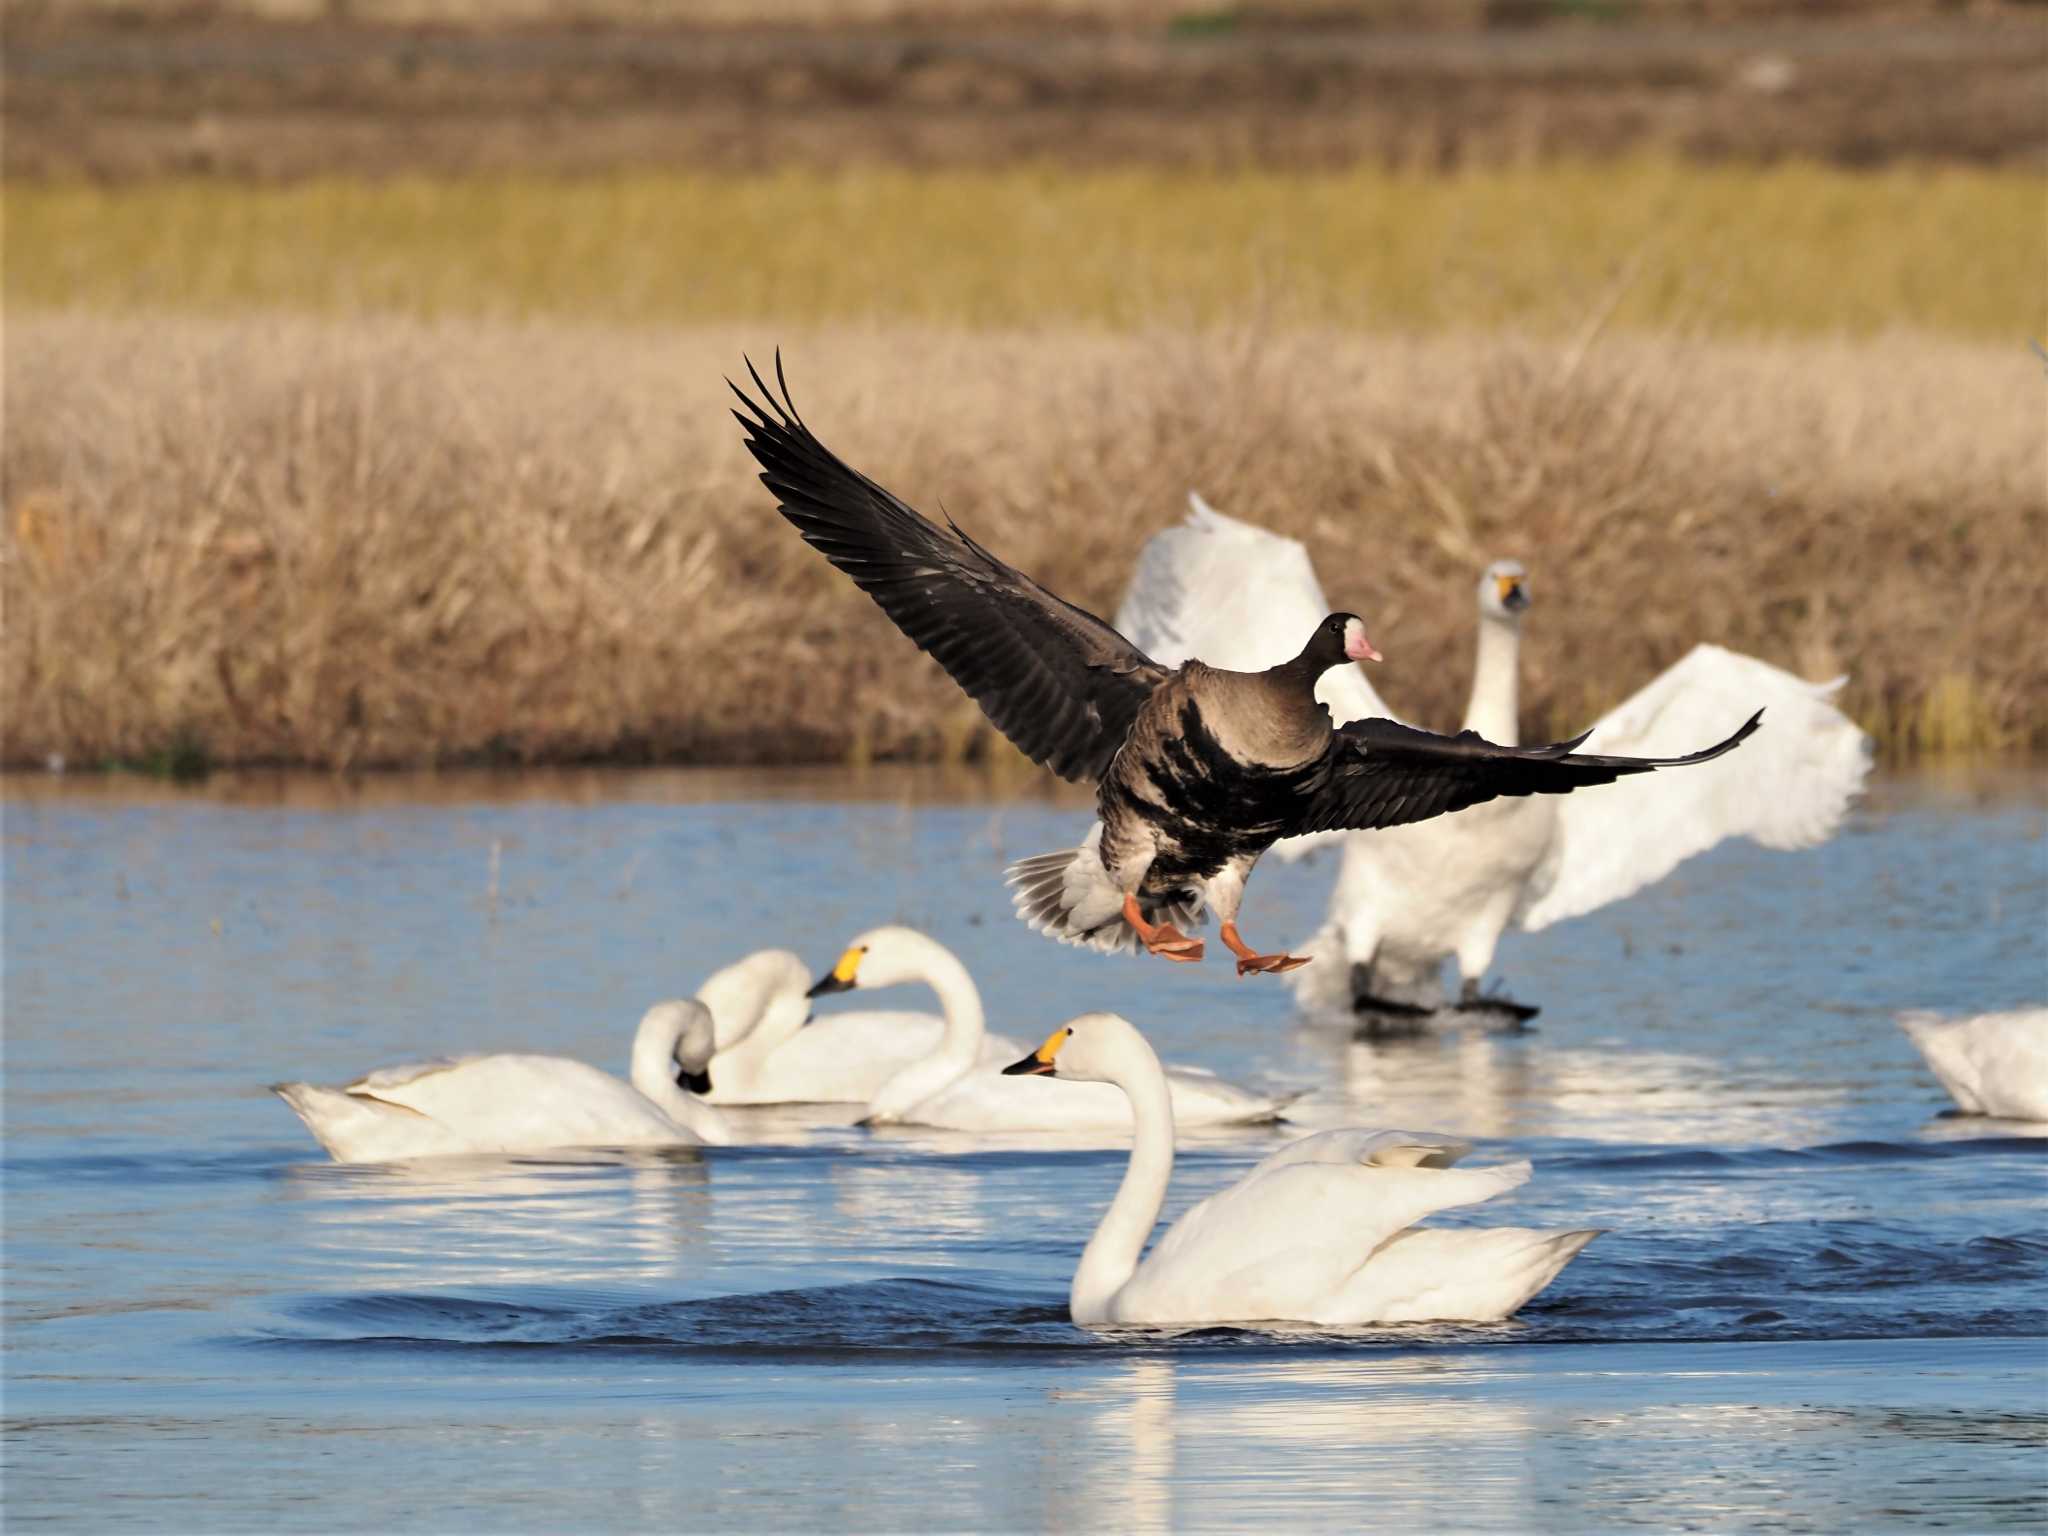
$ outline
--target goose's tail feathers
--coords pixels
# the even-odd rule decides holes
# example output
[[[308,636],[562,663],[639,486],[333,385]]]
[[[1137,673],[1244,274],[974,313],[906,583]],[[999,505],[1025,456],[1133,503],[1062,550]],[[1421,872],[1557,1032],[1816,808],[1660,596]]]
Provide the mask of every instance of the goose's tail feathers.
[[[1136,933],[1123,918],[1121,891],[1099,859],[1101,828],[1098,823],[1080,847],[1032,856],[1012,864],[1005,873],[1017,914],[1030,928],[1062,942],[1104,953],[1135,952],[1140,945]],[[1171,922],[1184,929],[1201,921],[1204,904],[1194,893],[1185,893],[1168,902],[1140,901],[1147,922]]]

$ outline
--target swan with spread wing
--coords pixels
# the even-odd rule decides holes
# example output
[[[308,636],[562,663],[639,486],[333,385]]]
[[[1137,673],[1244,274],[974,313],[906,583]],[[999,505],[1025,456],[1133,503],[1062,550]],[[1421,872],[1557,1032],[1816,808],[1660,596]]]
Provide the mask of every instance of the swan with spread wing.
[[[1533,931],[1628,896],[1728,837],[1745,836],[1774,849],[1809,847],[1833,835],[1869,770],[1868,738],[1829,702],[1842,681],[1812,684],[1751,657],[1703,644],[1600,720],[1590,734],[1603,746],[1637,754],[1669,751],[1739,708],[1768,707],[1773,723],[1758,748],[1690,774],[1634,777],[1603,794],[1556,799],[1502,799],[1398,830],[1343,837],[1344,861],[1325,926],[1303,949],[1344,963],[1314,966],[1295,983],[1305,1004],[1412,1016],[1436,1008],[1442,961],[1454,957],[1462,983],[1458,1007],[1526,1017],[1534,1008],[1479,994],[1501,933],[1512,923]],[[1221,514],[1194,495],[1190,518],[1149,541],[1117,619],[1119,628],[1164,663],[1195,654],[1236,667],[1262,666],[1286,654],[1292,633],[1324,611],[1322,589],[1302,544]],[[1487,568],[1478,585],[1478,644],[1465,730],[1503,744],[1516,741],[1518,636],[1531,596],[1523,567],[1504,560]],[[1317,694],[1340,721],[1390,714],[1357,667],[1324,675]],[[1278,850],[1285,859],[1313,843],[1298,839]]]
[[[1097,783],[1097,822],[1079,847],[1020,861],[1009,873],[1018,912],[1036,931],[1102,952],[1143,948],[1172,961],[1199,961],[1204,944],[1180,928],[1213,909],[1241,976],[1292,970],[1306,957],[1259,952],[1242,938],[1236,922],[1246,882],[1264,849],[1286,836],[1416,822],[1505,796],[1556,795],[1660,768],[1703,763],[1730,751],[1757,728],[1756,715],[1714,746],[1671,758],[1580,754],[1577,740],[1534,749],[1500,745],[1469,731],[1446,737],[1382,719],[1355,720],[1338,730],[1315,694],[1320,677],[1377,655],[1357,615],[1331,612],[1302,627],[1295,654],[1259,671],[1231,671],[1190,659],[1176,669],[1154,660],[1110,626],[1011,568],[950,521],[942,529],[831,453],[797,416],[778,364],[779,395],[748,365],[760,401],[734,386],[745,411],[734,412],[783,516],[950,674],[1022,753],[1068,779]]]

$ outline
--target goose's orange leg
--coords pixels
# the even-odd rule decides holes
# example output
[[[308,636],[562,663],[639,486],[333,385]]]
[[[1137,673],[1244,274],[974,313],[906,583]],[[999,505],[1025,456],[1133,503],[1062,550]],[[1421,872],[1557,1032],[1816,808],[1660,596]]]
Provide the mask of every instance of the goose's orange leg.
[[[1141,913],[1134,894],[1126,894],[1122,916],[1137,933],[1149,953],[1177,962],[1192,963],[1202,960],[1205,947],[1203,940],[1185,935],[1170,922],[1154,925],[1146,922]]]
[[[1256,952],[1242,939],[1233,920],[1222,923],[1221,938],[1237,957],[1237,971],[1240,977],[1257,973],[1275,974],[1293,970],[1308,963],[1312,957],[1298,957],[1283,953],[1273,954],[1261,954]]]

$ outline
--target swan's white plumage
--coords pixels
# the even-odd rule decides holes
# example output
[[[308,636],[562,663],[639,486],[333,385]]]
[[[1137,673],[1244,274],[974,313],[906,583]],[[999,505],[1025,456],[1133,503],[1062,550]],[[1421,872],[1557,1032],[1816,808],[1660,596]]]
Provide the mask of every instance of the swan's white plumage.
[[[1834,835],[1863,784],[1871,765],[1868,738],[1830,702],[1846,679],[1813,684],[1771,665],[1711,644],[1702,644],[1595,724],[1587,750],[1632,756],[1680,753],[1703,732],[1761,706],[1766,723],[1743,751],[1678,773],[1642,775],[1555,802],[1559,829],[1550,860],[1531,882],[1518,920],[1529,931],[1593,910],[1659,881],[1680,863],[1731,836],[1747,837],[1768,848],[1787,850],[1814,846]]]
[[[644,1147],[725,1142],[730,1135],[719,1113],[677,1087],[672,1077],[679,1064],[692,1071],[711,1054],[712,1020],[696,1003],[677,1002],[650,1008],[634,1038],[632,1083],[570,1058],[518,1052],[436,1058],[378,1068],[337,1090],[301,1082],[274,1086],[337,1162],[362,1163],[469,1153],[502,1153],[591,1146]]]
[[[893,926],[872,930],[855,939],[846,954],[861,956],[851,972],[859,989],[908,984],[928,985],[939,995],[945,1023],[938,1045],[930,1054],[905,1066],[873,1093],[865,1118],[869,1124],[904,1124],[965,1131],[1009,1132],[1118,1130],[1133,1124],[1129,1101],[1111,1086],[1089,1083],[1034,1084],[1002,1074],[1000,1067],[1022,1055],[1025,1047],[1009,1042],[996,1062],[989,1061],[982,999],[963,963],[942,945],[915,930]],[[1176,1113],[1190,1126],[1255,1123],[1279,1119],[1287,1099],[1242,1089],[1202,1069],[1174,1068],[1167,1074]]]
[[[872,1116],[876,1123],[900,1123],[963,1131],[1006,1132],[1126,1130],[1132,1125],[1129,1101],[1115,1089],[1103,1084],[1064,1081],[1044,1086],[1002,1075],[999,1068],[982,1063],[902,1113]],[[1233,1084],[1204,1069],[1181,1066],[1166,1069],[1169,1089],[1177,1121],[1192,1127],[1269,1123],[1282,1119],[1291,1096],[1256,1093]]]
[[[2048,1008],[2035,1008],[1949,1019],[1926,1011],[1901,1014],[1898,1023],[1926,1059],[1926,1063],[1964,1112],[1994,1117],[2048,1122]]]
[[[1441,960],[1456,956],[1461,973],[1476,983],[1510,922],[1532,931],[1625,897],[1664,877],[1683,860],[1737,835],[1773,848],[1808,847],[1833,835],[1869,771],[1869,739],[1829,701],[1842,681],[1814,684],[1753,658],[1703,644],[1595,724],[1588,750],[1645,755],[1680,751],[1762,706],[1765,726],[1739,753],[1680,773],[1645,775],[1566,797],[1502,800],[1407,827],[1285,841],[1274,850],[1285,859],[1330,838],[1343,842],[1345,858],[1325,928],[1302,948],[1337,963],[1312,965],[1288,978],[1306,1002],[1348,1006],[1351,963],[1375,966],[1374,991],[1419,1002],[1433,1001]],[[1303,545],[1223,515],[1192,495],[1190,517],[1149,541],[1118,617],[1119,630],[1169,665],[1194,655],[1226,667],[1260,667],[1285,659],[1296,637],[1329,609]],[[1481,637],[1507,663],[1476,679],[1468,720],[1512,715],[1514,620],[1481,625]],[[1327,673],[1319,692],[1340,723],[1369,713],[1395,719],[1355,666]]]
[[[866,1103],[893,1077],[938,1050],[946,1026],[942,1016],[921,1012],[878,1010],[811,1015],[811,973],[799,956],[787,950],[762,950],[749,955],[709,977],[696,994],[717,1020],[718,1051],[707,1068],[712,1085],[703,1097],[711,1104]],[[979,1059],[998,1066],[1014,1059],[1024,1047],[1007,1037],[989,1032],[983,1039]]]
[[[1076,1018],[1041,1050],[1061,1076],[1113,1084],[1131,1099],[1135,1119],[1132,1165],[1077,1267],[1070,1305],[1075,1320],[1086,1323],[1175,1324],[1287,1320],[1339,1325],[1422,1320],[1494,1320],[1508,1316],[1554,1277],[1597,1232],[1513,1229],[1417,1229],[1414,1224],[1433,1213],[1486,1200],[1516,1188],[1531,1175],[1527,1161],[1470,1169],[1452,1167],[1470,1148],[1462,1140],[1426,1133],[1337,1129],[1304,1138],[1269,1156],[1240,1180],[1192,1206],[1139,1258],[1170,1181],[1174,1124],[1157,1058],[1134,1027],[1114,1014]]]

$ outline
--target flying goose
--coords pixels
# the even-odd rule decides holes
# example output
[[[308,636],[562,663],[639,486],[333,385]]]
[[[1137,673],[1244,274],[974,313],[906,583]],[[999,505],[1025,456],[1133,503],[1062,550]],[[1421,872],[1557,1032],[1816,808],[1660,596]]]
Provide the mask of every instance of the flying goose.
[[[1505,1319],[1549,1283],[1600,1232],[1517,1228],[1431,1228],[1417,1224],[1431,1213],[1487,1200],[1525,1183],[1532,1170],[1527,1161],[1467,1169],[1452,1166],[1473,1149],[1468,1142],[1431,1133],[1342,1129],[1312,1134],[1273,1152],[1242,1178],[1185,1210],[1145,1252],[1170,1184],[1175,1149],[1175,1115],[1157,1057],[1138,1030],[1119,1015],[1097,1012],[1072,1019],[1004,1073],[1059,1083],[1112,1084],[1129,1098],[1135,1137],[1125,1178],[1080,1257],[1070,1289],[1070,1315],[1077,1324],[1176,1325],[1287,1320],[1331,1325]]]
[[[1737,835],[1780,850],[1813,846],[1834,834],[1869,770],[1868,738],[1828,701],[1843,680],[1816,685],[1750,657],[1702,644],[1594,725],[1602,745],[1633,753],[1669,752],[1736,708],[1764,704],[1774,728],[1741,759],[1685,776],[1637,778],[1607,794],[1564,800],[1504,800],[1416,826],[1343,838],[1344,860],[1325,926],[1303,949],[1348,963],[1316,966],[1295,983],[1305,1005],[1408,1019],[1435,1010],[1442,960],[1454,956],[1461,981],[1458,1009],[1526,1018],[1535,1008],[1479,993],[1500,935],[1511,922],[1532,931],[1620,899],[1661,879],[1683,860]],[[1302,544],[1216,512],[1196,494],[1187,520],[1147,542],[1117,624],[1151,654],[1169,663],[1194,654],[1234,666],[1258,666],[1288,654],[1292,634],[1325,610],[1322,589]],[[1495,742],[1516,741],[1518,649],[1531,589],[1521,564],[1500,560],[1477,583],[1477,656],[1465,728]],[[1339,720],[1390,715],[1359,668],[1325,676],[1318,693]],[[1303,851],[1307,840],[1280,848],[1283,859]]]
[[[1107,953],[1142,946],[1172,961],[1199,961],[1204,945],[1177,926],[1213,909],[1241,976],[1296,969],[1307,957],[1256,951],[1235,924],[1247,879],[1263,850],[1284,837],[1325,830],[1384,827],[1433,817],[1503,796],[1558,794],[1656,768],[1705,762],[1732,749],[1758,727],[1755,715],[1721,743],[1680,757],[1638,758],[1578,754],[1580,739],[1533,749],[1497,745],[1470,731],[1446,737],[1377,718],[1335,729],[1314,691],[1326,671],[1378,656],[1358,616],[1338,611],[1306,627],[1297,653],[1262,671],[1236,672],[1190,660],[1173,670],[1154,660],[1108,625],[1006,565],[951,521],[942,529],[832,454],[798,417],[777,359],[779,397],[747,363],[761,403],[734,385],[747,442],[783,515],[949,673],[1023,754],[1068,779],[1098,784],[1098,821],[1080,847],[1023,860],[1008,871],[1018,912],[1035,931]]]

